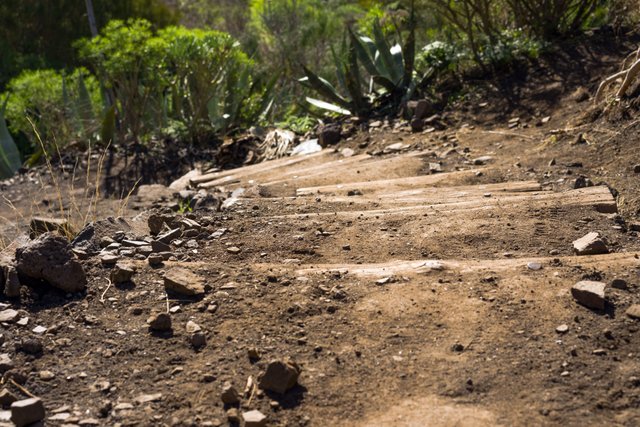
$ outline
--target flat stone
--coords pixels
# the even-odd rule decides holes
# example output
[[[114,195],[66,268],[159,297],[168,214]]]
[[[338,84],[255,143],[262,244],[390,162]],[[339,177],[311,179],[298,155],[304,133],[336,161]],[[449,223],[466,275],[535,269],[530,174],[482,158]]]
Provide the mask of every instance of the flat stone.
[[[44,381],[50,381],[54,379],[56,374],[51,371],[47,370],[43,370],[38,373],[40,379]]]
[[[608,253],[608,249],[606,244],[601,238],[599,233],[595,232],[590,232],[581,238],[574,241],[573,244],[574,249],[577,255],[589,255],[604,254]]]
[[[562,334],[563,334],[569,331],[569,326],[565,324],[563,324],[556,327],[556,332]]]
[[[232,254],[239,254],[241,251],[241,249],[237,247],[233,246],[227,248],[227,252],[231,253]]]
[[[15,322],[18,318],[19,317],[19,313],[15,310],[11,309],[5,309],[7,310],[0,311],[0,322],[5,323],[11,323]]]
[[[492,161],[493,161],[493,157],[489,156],[483,156],[476,158],[473,160],[473,164],[476,165],[484,165]]]
[[[258,410],[251,410],[242,414],[244,421],[244,427],[263,427],[267,425],[267,417]]]
[[[205,291],[204,286],[204,278],[184,268],[174,268],[168,271],[167,271],[164,277],[165,290],[189,296],[196,296],[204,294]]]
[[[171,251],[171,247],[169,244],[162,242],[158,240],[155,240],[150,243],[151,249],[152,247],[153,252],[169,252]]]
[[[640,319],[640,304],[632,304],[626,311],[626,315],[631,318],[636,319]]]
[[[298,365],[291,361],[287,362],[276,360],[269,363],[265,372],[259,380],[259,387],[264,390],[272,391],[278,393],[283,394],[288,390],[294,387],[297,383],[298,378],[300,374],[300,369]]]
[[[117,263],[120,258],[120,256],[114,254],[108,253],[103,255],[100,258],[101,263],[106,266],[113,265]]]
[[[527,268],[530,270],[537,271],[542,269],[542,264],[537,262],[530,262],[527,264]]]
[[[137,397],[134,400],[136,403],[141,404],[152,402],[160,401],[162,397],[162,393],[155,393],[153,394],[144,394]]]
[[[189,320],[186,325],[186,330],[188,334],[193,334],[199,332],[201,332],[201,327],[196,323],[190,320]]]
[[[40,421],[45,418],[45,409],[42,401],[38,398],[30,398],[28,399],[16,401],[11,404],[11,421],[18,427],[23,427]]]
[[[590,281],[580,281],[571,288],[572,295],[577,302],[589,308],[600,310],[604,310],[605,306],[605,292],[606,284],[602,282]]]
[[[623,290],[627,290],[628,288],[628,284],[626,280],[617,278],[618,279],[613,279],[611,283],[611,287],[617,289]]]
[[[179,238],[182,234],[182,232],[180,228],[176,228],[159,235],[158,236],[156,240],[162,243],[168,244],[172,242],[174,240]]]

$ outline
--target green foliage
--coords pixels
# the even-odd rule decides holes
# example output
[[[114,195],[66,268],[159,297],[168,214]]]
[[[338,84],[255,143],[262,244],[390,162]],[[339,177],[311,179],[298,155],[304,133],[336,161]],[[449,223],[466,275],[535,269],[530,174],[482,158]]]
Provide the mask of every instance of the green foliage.
[[[99,86],[96,79],[87,73],[87,69],[78,69],[68,76],[53,70],[44,70],[26,71],[9,82],[5,96],[9,97],[6,110],[6,116],[12,133],[26,135],[31,145],[25,156],[40,150],[38,136],[47,144],[57,144],[61,146],[75,140],[91,138],[98,128],[96,120],[99,114],[100,98]]]
[[[415,40],[414,27],[411,26],[402,48],[400,44],[391,45],[384,36],[380,24],[376,21],[373,26],[373,39],[350,32],[347,52],[342,55],[335,55],[337,80],[343,95],[328,81],[304,67],[305,77],[299,80],[301,84],[312,89],[329,102],[307,97],[308,102],[317,107],[338,114],[355,114],[366,117],[375,109],[390,110],[387,112],[395,112],[398,108],[412,97],[416,89],[423,88],[432,73],[430,69],[425,76],[419,78],[414,71]],[[366,74],[370,79],[362,78]]]
[[[137,140],[141,137],[157,135],[160,128],[171,132],[183,129],[175,123],[182,122],[189,139],[203,141],[215,133],[227,133],[242,125],[249,126],[258,120],[268,107],[270,94],[275,79],[267,81],[259,76],[254,64],[241,49],[237,41],[226,33],[179,27],[168,27],[155,34],[149,22],[143,20],[111,21],[99,37],[79,42],[78,46],[82,57],[91,62],[105,86],[114,96],[116,113],[120,124],[119,138]]]
[[[5,84],[24,69],[47,68],[63,69],[78,66],[77,57],[72,45],[73,40],[90,36],[90,31],[84,1],[78,0],[22,0],[0,2],[0,77],[0,90],[3,90]],[[178,23],[179,15],[162,0],[121,0],[93,1],[97,24],[100,29],[112,19],[123,19],[131,17],[147,18],[156,28]]]

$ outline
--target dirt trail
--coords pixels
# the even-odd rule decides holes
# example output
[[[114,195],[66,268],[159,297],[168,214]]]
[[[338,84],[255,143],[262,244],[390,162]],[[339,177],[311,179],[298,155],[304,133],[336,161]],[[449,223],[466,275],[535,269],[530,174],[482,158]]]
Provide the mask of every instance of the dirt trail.
[[[228,425],[228,413],[219,396],[226,380],[242,392],[249,377],[257,379],[272,359],[293,359],[303,368],[298,385],[283,395],[251,389],[241,397],[240,412],[257,409],[267,416],[269,425],[353,426],[640,425],[640,337],[638,323],[624,314],[631,305],[639,302],[640,244],[631,223],[618,214],[620,200],[633,200],[637,182],[627,163],[640,162],[634,148],[622,146],[623,155],[602,157],[602,146],[545,142],[553,132],[548,128],[468,129],[423,134],[383,131],[374,139],[378,145],[403,142],[399,151],[383,154],[329,150],[305,157],[287,158],[197,178],[194,186],[244,190],[232,206],[221,212],[205,210],[184,215],[198,223],[198,230],[171,242],[172,258],[157,267],[139,259],[132,283],[113,287],[108,280],[112,269],[95,256],[83,261],[89,281],[87,294],[74,298],[41,289],[31,290],[21,303],[9,302],[29,319],[28,326],[3,324],[4,351],[10,352],[26,389],[45,400],[50,425],[100,425],[185,426]],[[207,292],[201,297],[166,295],[162,277],[178,266],[201,276]],[[570,287],[584,279],[607,282],[605,311],[592,310],[575,302]],[[576,256],[571,242],[595,230],[606,239],[610,254]],[[45,325],[44,352],[38,356],[12,351],[14,344],[29,336],[34,325]],[[170,308],[173,330],[165,334],[149,334],[147,317]],[[189,320],[196,322],[206,334],[207,345],[195,351],[185,328]],[[145,212],[131,220],[131,239],[149,237]],[[590,176],[597,185],[574,189],[577,173]],[[607,185],[613,183],[621,191],[616,199]]]

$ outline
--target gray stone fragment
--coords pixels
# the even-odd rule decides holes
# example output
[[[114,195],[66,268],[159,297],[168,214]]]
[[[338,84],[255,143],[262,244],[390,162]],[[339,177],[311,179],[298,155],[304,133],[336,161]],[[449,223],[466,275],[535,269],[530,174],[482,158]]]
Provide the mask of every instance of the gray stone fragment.
[[[38,398],[30,398],[24,400],[16,401],[11,404],[11,421],[18,427],[23,427],[40,421],[45,418],[45,409],[42,401]]]
[[[287,362],[276,360],[269,363],[265,372],[261,377],[259,381],[259,386],[261,389],[271,391],[282,394],[296,385],[300,372],[300,368],[296,363],[291,361]]]
[[[590,281],[580,281],[573,286],[571,290],[572,295],[577,302],[589,308],[600,310],[604,310],[605,306],[605,292],[606,284],[602,282]]]
[[[577,255],[589,255],[604,254],[608,253],[608,249],[606,244],[598,232],[591,232],[580,238],[574,241],[573,244],[574,249]]]

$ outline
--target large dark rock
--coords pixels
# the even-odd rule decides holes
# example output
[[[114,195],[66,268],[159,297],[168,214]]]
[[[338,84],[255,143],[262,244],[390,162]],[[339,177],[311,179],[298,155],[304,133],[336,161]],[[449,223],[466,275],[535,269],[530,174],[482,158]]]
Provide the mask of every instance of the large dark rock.
[[[319,143],[322,147],[326,147],[330,145],[335,145],[340,141],[342,136],[342,132],[341,125],[337,123],[333,123],[322,126],[319,130],[318,135]]]
[[[25,245],[16,249],[17,272],[20,276],[24,278],[44,281],[54,287],[67,292],[77,292],[85,289],[87,282],[85,273],[83,268],[71,249],[71,244],[63,237],[48,233]]]
[[[271,391],[282,394],[294,387],[297,383],[301,370],[299,366],[294,361],[284,361],[276,360],[269,363],[265,372],[261,377],[259,381],[259,387],[264,390]]]
[[[74,249],[83,251],[89,255],[94,255],[100,252],[103,239],[112,237],[119,232],[124,232],[126,233],[131,231],[131,226],[122,218],[114,218],[110,217],[103,220],[88,223],[76,236],[71,243]]]

